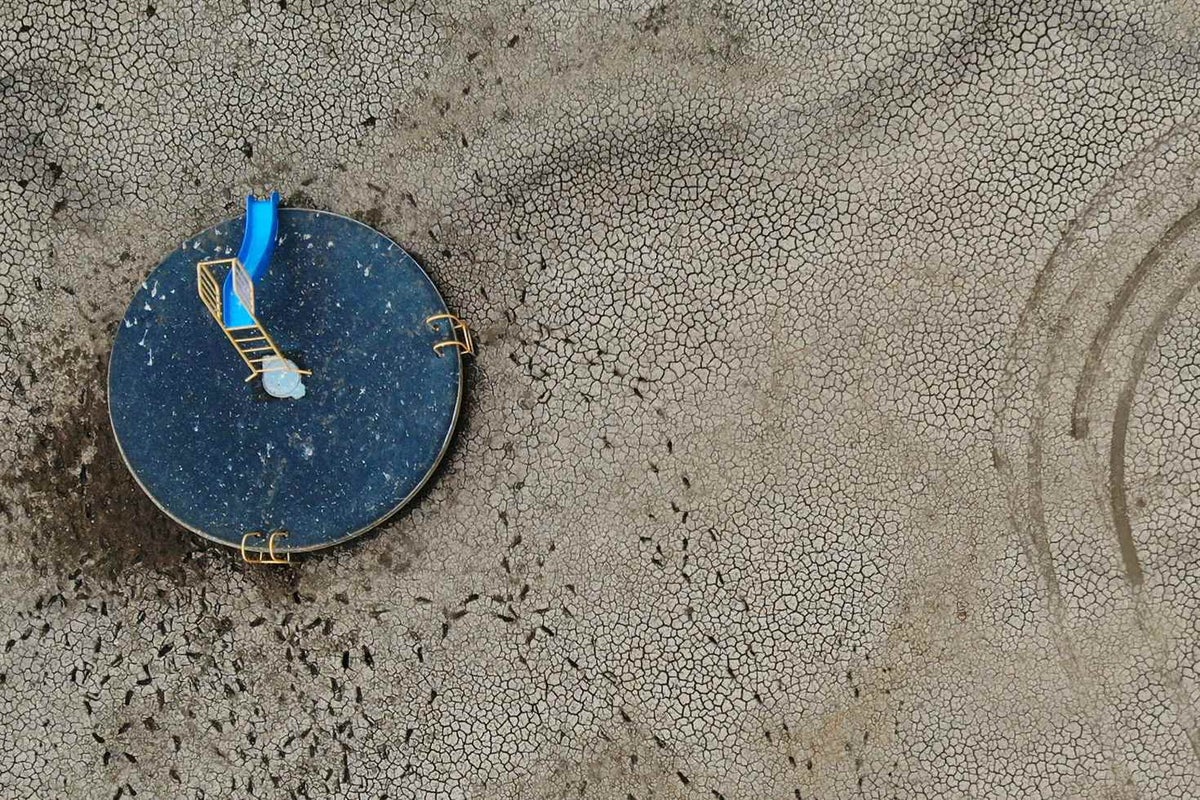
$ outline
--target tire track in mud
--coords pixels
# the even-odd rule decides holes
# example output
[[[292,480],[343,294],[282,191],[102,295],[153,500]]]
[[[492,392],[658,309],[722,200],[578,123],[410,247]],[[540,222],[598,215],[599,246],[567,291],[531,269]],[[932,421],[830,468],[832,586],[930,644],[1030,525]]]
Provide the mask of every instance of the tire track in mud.
[[[1113,523],[1127,579],[1133,591],[1139,627],[1151,642],[1160,665],[1172,664],[1169,641],[1160,624],[1151,600],[1143,591],[1144,571],[1138,554],[1128,507],[1125,473],[1125,459],[1129,425],[1138,386],[1147,361],[1163,329],[1184,298],[1200,285],[1200,263],[1192,268],[1184,282],[1173,290],[1166,303],[1162,305],[1139,342],[1131,363],[1131,368],[1121,392],[1113,419],[1109,453],[1110,499]],[[1181,671],[1178,666],[1159,666],[1165,686],[1172,695],[1174,709],[1183,724],[1194,756],[1200,763],[1200,725],[1183,683]],[[1200,217],[1191,211],[1189,229]]]
[[[1056,563],[1055,549],[1077,558],[1077,547],[1113,548],[1136,623],[1195,758],[1200,762],[1200,729],[1159,619],[1162,611],[1144,589],[1146,576],[1129,513],[1125,467],[1127,437],[1141,375],[1159,336],[1181,301],[1200,284],[1200,265],[1171,274],[1181,251],[1190,245],[1200,252],[1200,129],[1178,126],[1156,141],[1113,178],[1066,229],[1037,277],[1012,339],[996,412],[994,456],[1006,488],[1011,522],[1041,580],[1063,660],[1089,716],[1098,719],[1097,701],[1114,686],[1086,689],[1086,671],[1078,655],[1083,635],[1073,633],[1068,604],[1071,563]],[[1092,520],[1111,530],[1106,543],[1093,540]],[[1047,468],[1056,465],[1061,480],[1047,493]],[[1115,742],[1103,741],[1111,762]],[[1065,519],[1076,521],[1076,527],[1060,524]]]
[[[1200,284],[1200,265],[1191,271],[1186,282],[1174,290],[1166,303],[1154,318],[1139,342],[1132,361],[1130,371],[1121,390],[1112,424],[1109,452],[1109,491],[1113,522],[1127,578],[1132,587],[1140,588],[1144,579],[1144,572],[1137,551],[1127,504],[1127,490],[1124,467],[1128,429],[1137,388],[1148,357],[1164,326],[1185,296]],[[1189,214],[1192,225],[1199,217],[1194,211]]]
[[[1042,439],[1044,415],[1036,412],[1028,415],[1029,430],[1023,428],[1021,419],[1009,420],[1012,406],[1047,396],[1063,327],[1079,293],[1082,281],[1076,283],[1065,302],[1049,307],[1054,282],[1069,265],[1076,250],[1087,250],[1088,234],[1111,216],[1112,207],[1119,205],[1114,187],[1128,183],[1135,183],[1142,172],[1167,153],[1181,131],[1177,125],[1148,146],[1142,157],[1133,160],[1119,171],[1099,193],[1066,226],[1035,279],[1033,289],[1019,316],[1017,329],[1009,343],[1010,360],[1003,373],[995,415],[997,421],[993,443],[993,460],[1009,487],[1010,518],[1021,539],[1028,558],[1044,584],[1046,596],[1057,624],[1061,624],[1062,594],[1045,522],[1042,480]],[[1030,451],[1022,457],[1004,443],[1008,437],[1024,438]],[[1028,391],[1022,393],[1022,372],[1036,372]],[[1040,348],[1049,354],[1043,361],[1030,361],[1027,356]],[[1015,462],[1025,467],[1025,479],[1020,481],[1013,471]]]
[[[1089,421],[1086,410],[1098,373],[1102,366],[1102,360],[1110,345],[1117,325],[1133,301],[1135,294],[1143,284],[1148,273],[1158,264],[1164,250],[1172,246],[1195,226],[1200,217],[1199,203],[1170,228],[1166,235],[1151,249],[1125,281],[1110,307],[1103,327],[1089,346],[1082,374],[1076,388],[1072,409],[1072,434],[1078,439],[1086,438],[1089,428]]]

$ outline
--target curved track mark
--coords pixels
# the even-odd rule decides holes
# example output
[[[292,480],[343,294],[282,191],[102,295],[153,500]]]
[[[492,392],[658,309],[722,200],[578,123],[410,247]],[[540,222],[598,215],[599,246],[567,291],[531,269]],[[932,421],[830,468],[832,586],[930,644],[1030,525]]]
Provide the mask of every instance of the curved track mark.
[[[1126,279],[1110,304],[1104,324],[1089,346],[1080,380],[1076,386],[1071,415],[1071,433],[1074,438],[1081,439],[1088,435],[1089,421],[1087,414],[1087,405],[1102,365],[1102,359],[1111,341],[1112,336],[1125,310],[1129,307],[1147,275],[1159,261],[1164,250],[1171,246],[1200,219],[1200,204],[1197,204],[1170,227],[1164,236],[1152,247]]]
[[[1124,466],[1128,428],[1137,387],[1150,352],[1167,321],[1174,313],[1182,299],[1200,284],[1200,263],[1189,272],[1186,281],[1171,294],[1139,341],[1132,363],[1132,371],[1121,391],[1113,421],[1110,449],[1110,478],[1109,487],[1112,516],[1127,579],[1133,592],[1139,624],[1157,651],[1165,687],[1172,692],[1175,710],[1183,727],[1193,754],[1200,762],[1200,728],[1177,667],[1170,666],[1169,648],[1142,591],[1144,575],[1133,536],[1127,505]]]
[[[1175,311],[1182,299],[1200,283],[1200,264],[1189,273],[1187,280],[1171,294],[1141,338],[1134,355],[1131,371],[1119,396],[1113,421],[1109,460],[1110,472],[1109,490],[1112,516],[1127,578],[1133,587],[1139,587],[1143,580],[1143,571],[1136,549],[1127,505],[1124,466],[1128,428],[1136,390],[1149,353],[1166,322]],[[1194,209],[1188,217],[1198,213]]]
[[[1045,520],[1042,479],[1044,407],[1052,377],[1052,368],[1063,325],[1084,282],[1076,281],[1065,301],[1055,309],[1047,309],[1049,288],[1064,259],[1084,238],[1085,231],[1096,224],[1114,188],[1131,179],[1169,150],[1185,126],[1177,123],[1121,168],[1065,227],[1035,279],[1032,291],[1022,309],[1016,329],[1008,345],[1009,352],[1028,352],[1041,314],[1053,314],[1053,339],[1043,347],[1049,354],[1048,364],[1041,364],[1034,387],[1035,409],[1030,412],[1029,427],[1024,437],[1029,449],[1025,458],[1023,486],[1013,486],[1014,470],[1003,439],[1015,425],[1008,415],[1010,406],[1021,390],[1017,360],[1010,357],[997,396],[995,414],[998,423],[993,436],[993,462],[1009,484],[1010,522],[1027,546],[1027,555],[1043,581],[1053,613],[1061,621],[1062,596]]]

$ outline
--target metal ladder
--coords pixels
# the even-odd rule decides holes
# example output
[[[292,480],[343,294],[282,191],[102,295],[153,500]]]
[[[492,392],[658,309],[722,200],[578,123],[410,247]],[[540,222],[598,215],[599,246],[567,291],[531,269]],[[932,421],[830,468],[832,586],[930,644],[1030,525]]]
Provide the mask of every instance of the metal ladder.
[[[253,286],[244,267],[237,258],[230,258],[197,262],[197,288],[200,298],[238,353],[250,371],[246,383],[268,372],[291,371],[286,359],[276,343],[254,314],[252,288],[248,303],[243,302],[253,321],[253,325],[230,327],[224,325],[222,283],[213,272],[213,268],[227,265],[234,274],[236,284]],[[275,358],[273,366],[264,368],[263,363],[269,358]],[[312,375],[310,370],[296,369],[299,374]]]

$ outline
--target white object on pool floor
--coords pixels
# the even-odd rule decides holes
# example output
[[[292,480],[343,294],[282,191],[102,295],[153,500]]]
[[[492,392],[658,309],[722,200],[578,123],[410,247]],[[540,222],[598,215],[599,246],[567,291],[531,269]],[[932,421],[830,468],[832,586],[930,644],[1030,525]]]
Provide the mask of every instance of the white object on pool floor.
[[[294,399],[302,398],[306,392],[302,379],[297,367],[291,360],[272,355],[263,359],[262,364],[263,372],[262,377],[263,387],[271,396],[279,398]]]

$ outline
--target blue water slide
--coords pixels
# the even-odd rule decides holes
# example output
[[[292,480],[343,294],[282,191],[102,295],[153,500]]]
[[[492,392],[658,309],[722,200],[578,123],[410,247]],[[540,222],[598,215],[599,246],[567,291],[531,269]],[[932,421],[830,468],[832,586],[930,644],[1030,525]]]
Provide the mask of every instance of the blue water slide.
[[[243,238],[237,258],[245,268],[256,288],[267,271],[275,248],[278,228],[278,209],[281,198],[278,192],[273,192],[267,199],[260,199],[251,194],[246,199],[246,217]],[[237,327],[254,325],[254,320],[249,310],[245,308],[234,292],[232,269],[225,279],[223,287],[223,314],[225,327]]]

